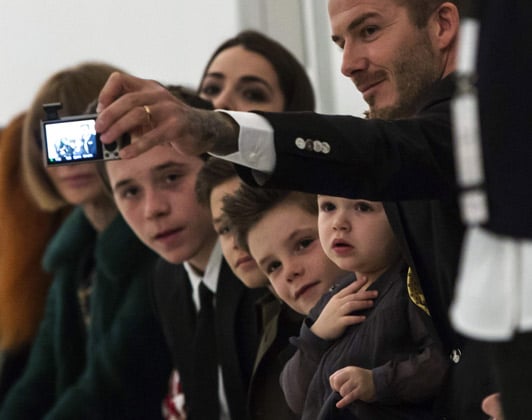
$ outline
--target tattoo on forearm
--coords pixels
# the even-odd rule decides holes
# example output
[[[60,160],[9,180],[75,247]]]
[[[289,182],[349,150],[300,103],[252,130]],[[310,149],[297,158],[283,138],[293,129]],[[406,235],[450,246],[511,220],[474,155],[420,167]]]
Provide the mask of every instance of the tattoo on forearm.
[[[222,113],[216,112],[207,112],[202,113],[201,123],[203,136],[202,138],[207,150],[217,154],[224,155],[238,151],[238,127],[234,121],[228,116]]]

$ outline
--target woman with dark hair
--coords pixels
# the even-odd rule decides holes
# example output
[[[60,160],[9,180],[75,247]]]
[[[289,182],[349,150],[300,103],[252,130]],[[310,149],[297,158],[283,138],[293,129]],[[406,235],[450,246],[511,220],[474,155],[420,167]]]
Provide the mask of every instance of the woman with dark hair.
[[[276,41],[256,31],[247,30],[241,32],[223,43],[217,48],[209,60],[202,76],[198,93],[202,98],[212,101],[215,108],[227,109],[240,111],[255,110],[263,110],[262,104],[271,98],[281,104],[278,111],[313,111],[315,106],[313,89],[309,78],[303,66],[286,48]],[[231,87],[237,88],[228,99],[224,95]],[[257,71],[249,73],[255,66]]]

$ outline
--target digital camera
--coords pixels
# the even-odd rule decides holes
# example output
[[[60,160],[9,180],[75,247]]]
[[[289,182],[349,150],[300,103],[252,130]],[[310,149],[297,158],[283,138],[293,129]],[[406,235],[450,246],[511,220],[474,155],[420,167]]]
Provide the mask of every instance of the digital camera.
[[[117,141],[109,144],[100,143],[99,135],[95,129],[96,114],[79,115],[59,118],[56,111],[62,107],[60,103],[42,105],[47,114],[47,118],[41,121],[41,132],[45,165],[50,166],[66,164],[84,163],[88,162],[119,159],[119,150],[130,143],[129,135],[125,135]]]

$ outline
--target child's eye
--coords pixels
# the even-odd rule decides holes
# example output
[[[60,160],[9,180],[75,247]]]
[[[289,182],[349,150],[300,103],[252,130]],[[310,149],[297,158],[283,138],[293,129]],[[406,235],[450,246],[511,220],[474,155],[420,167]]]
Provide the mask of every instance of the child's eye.
[[[231,228],[229,224],[225,224],[220,226],[219,226],[217,230],[218,235],[221,236],[225,235],[231,232]]]
[[[267,275],[271,274],[281,266],[281,263],[278,261],[273,261],[267,265],[266,268],[266,273]]]
[[[320,211],[324,212],[328,212],[332,211],[336,209],[336,207],[333,203],[329,202],[323,202],[320,206]]]
[[[373,208],[369,203],[365,202],[357,202],[359,203],[355,204],[355,210],[359,212],[369,212],[373,210]]]
[[[314,242],[315,238],[307,238],[300,240],[297,245],[297,251],[302,250],[307,248]]]
[[[126,199],[133,198],[138,195],[139,191],[139,188],[135,187],[130,187],[125,189],[124,189],[119,192],[119,197],[123,199]]]
[[[175,188],[180,185],[180,181],[184,178],[185,174],[178,171],[173,170],[161,174],[157,179],[157,185],[163,188]]]
[[[180,175],[176,173],[169,173],[171,174],[167,174],[166,179],[167,182],[170,183],[174,182],[180,178]]]

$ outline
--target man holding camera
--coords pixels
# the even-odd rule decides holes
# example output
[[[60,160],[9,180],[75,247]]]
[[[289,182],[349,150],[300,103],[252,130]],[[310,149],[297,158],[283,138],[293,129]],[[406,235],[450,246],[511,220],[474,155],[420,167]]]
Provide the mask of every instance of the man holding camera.
[[[456,66],[459,19],[458,2],[437,0],[329,0],[329,11],[333,40],[343,51],[342,73],[353,81],[370,106],[370,120],[343,116],[328,116],[309,113],[287,114],[218,112],[194,110],[177,100],[156,83],[120,74],[113,74],[101,93],[97,126],[103,142],[110,142],[126,131],[143,129],[144,134],[140,140],[122,151],[122,158],[133,157],[156,144],[169,143],[188,154],[199,154],[208,151],[239,164],[239,175],[249,183],[340,196],[385,201],[387,214],[410,265],[419,279],[435,325],[454,363],[450,406],[451,418],[484,418],[480,411],[480,401],[491,389],[466,390],[461,375],[467,375],[467,361],[477,357],[465,353],[462,340],[451,327],[447,312],[453,293],[463,234],[463,227],[454,193],[455,184],[449,104],[453,89],[452,74]]]

